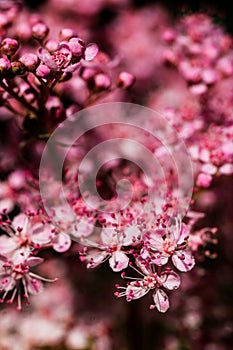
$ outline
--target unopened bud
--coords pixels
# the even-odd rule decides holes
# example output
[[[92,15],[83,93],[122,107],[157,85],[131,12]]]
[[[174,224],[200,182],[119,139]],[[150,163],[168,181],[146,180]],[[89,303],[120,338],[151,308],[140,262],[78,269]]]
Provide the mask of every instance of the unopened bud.
[[[59,41],[54,39],[48,39],[50,40],[46,41],[45,45],[45,49],[46,49],[51,53],[53,53],[58,50],[59,46]]]
[[[32,35],[35,39],[40,40],[44,40],[48,34],[49,30],[48,26],[44,23],[43,22],[39,22],[34,25],[33,24],[32,31]]]
[[[108,89],[111,85],[111,81],[109,76],[105,74],[101,73],[97,74],[96,74],[94,78],[95,85],[98,91],[99,90],[104,90]]]
[[[25,54],[18,60],[23,63],[29,71],[34,71],[37,67],[39,63],[39,61],[37,55],[30,53],[26,53],[28,54]]]
[[[36,75],[42,78],[46,78],[50,73],[51,71],[49,67],[45,65],[42,64],[38,66],[36,70]]]
[[[25,65],[22,62],[18,61],[13,61],[15,62],[11,62],[12,73],[15,75],[23,75],[25,73],[26,69]]]
[[[135,82],[135,78],[132,74],[123,71],[123,72],[120,73],[117,79],[117,86],[123,89],[128,89],[132,87],[132,86]]]
[[[62,42],[63,40],[67,41],[72,38],[75,37],[77,37],[77,33],[72,29],[68,28],[66,28],[62,29],[59,33],[59,38]]]
[[[11,69],[11,65],[10,61],[6,58],[0,58],[0,74],[3,74],[8,73]]]
[[[12,38],[6,38],[2,41],[1,46],[1,53],[6,55],[9,56],[14,55],[18,48],[19,48],[19,44],[18,41]]]

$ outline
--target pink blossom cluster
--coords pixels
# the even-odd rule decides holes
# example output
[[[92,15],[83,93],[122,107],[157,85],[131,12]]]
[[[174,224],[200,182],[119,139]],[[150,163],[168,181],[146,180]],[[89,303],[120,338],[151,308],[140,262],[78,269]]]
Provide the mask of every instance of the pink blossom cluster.
[[[4,6],[0,15],[0,136],[0,268],[0,302],[10,304],[16,301],[17,309],[22,309],[22,299],[28,304],[32,301],[33,313],[25,318],[18,332],[25,349],[63,344],[68,349],[111,349],[111,341],[105,321],[99,324],[77,321],[72,314],[69,292],[57,282],[44,288],[44,283],[57,281],[56,275],[47,277],[46,263],[59,254],[60,260],[68,263],[72,273],[73,256],[90,270],[107,262],[116,287],[115,298],[125,297],[128,302],[151,295],[153,301],[149,308],[164,313],[170,308],[170,296],[173,311],[192,284],[192,275],[197,279],[205,272],[197,267],[206,255],[213,258],[218,255],[210,249],[217,244],[215,223],[208,223],[208,210],[204,213],[200,197],[204,192],[213,206],[210,193],[215,180],[223,181],[233,175],[233,150],[232,85],[233,62],[232,39],[205,14],[187,15],[173,26],[166,11],[153,6],[119,13],[108,28],[109,37],[105,38],[114,52],[107,53],[94,43],[89,32],[87,42],[68,26],[61,29],[57,36],[49,34],[54,30],[38,15],[23,11],[24,24],[16,20],[21,7],[12,1],[8,6]],[[45,178],[53,194],[52,213],[46,214],[39,189],[39,165],[46,142],[63,121],[71,119],[74,113],[109,99],[124,100],[143,103],[152,108],[158,109],[188,149],[194,170],[195,186],[189,209],[181,212],[182,203],[175,186],[178,180],[161,143],[152,139],[150,134],[141,132],[139,136],[140,143],[156,156],[164,170],[164,178],[151,172],[153,200],[149,198],[147,185],[141,169],[126,160],[116,159],[100,168],[96,181],[97,190],[112,208],[108,209],[88,192],[83,198],[79,186],[93,170],[92,163],[77,180],[77,168],[83,157],[90,149],[108,138],[137,138],[137,132],[132,129],[130,134],[124,127],[107,127],[82,135],[80,143],[72,146],[68,153],[62,180],[67,201],[72,209],[72,215],[59,202],[59,185],[53,179]],[[125,207],[114,211],[118,180],[123,178],[132,184],[131,198]],[[185,304],[187,324],[192,326],[200,323],[200,314]],[[13,341],[12,328],[3,326],[0,330],[0,347]],[[124,7],[127,1],[94,1],[97,13],[109,3]],[[141,120],[142,129],[146,124],[152,132],[159,128],[155,120]],[[55,306],[50,304],[54,296],[61,308],[62,320],[61,324]],[[127,283],[123,285],[114,279],[118,272]],[[68,298],[67,312],[62,308],[63,294]],[[35,331],[34,337],[27,333],[32,321]],[[21,317],[11,310],[8,318],[17,319]],[[62,1],[57,12],[61,14],[66,4]],[[49,1],[45,8],[51,9],[54,1]],[[79,3],[80,8],[86,10],[86,2]],[[51,165],[55,167],[58,161],[55,156]],[[90,200],[94,207],[88,207],[86,199]],[[138,153],[137,158],[143,158],[143,154]],[[164,182],[168,186],[163,193]],[[67,145],[61,144],[64,150]]]

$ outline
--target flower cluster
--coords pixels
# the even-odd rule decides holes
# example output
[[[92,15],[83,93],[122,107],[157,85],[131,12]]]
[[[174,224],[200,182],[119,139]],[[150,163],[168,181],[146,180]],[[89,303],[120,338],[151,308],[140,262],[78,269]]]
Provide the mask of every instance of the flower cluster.
[[[201,14],[186,15],[173,29],[163,9],[146,9],[122,13],[109,28],[116,54],[106,53],[93,43],[87,31],[87,43],[75,30],[68,27],[61,29],[56,37],[49,26],[39,16],[26,13],[24,25],[19,26],[17,15],[21,6],[11,1],[3,10],[4,16],[0,15],[0,121],[1,125],[0,154],[0,286],[1,302],[11,303],[17,298],[17,308],[21,310],[22,298],[29,304],[29,295],[39,294],[43,288],[42,282],[57,280],[39,276],[45,262],[51,256],[64,253],[63,257],[68,261],[73,254],[91,270],[108,261],[110,272],[120,273],[123,279],[130,279],[126,286],[117,285],[116,298],[125,296],[127,301],[138,299],[152,291],[153,304],[149,307],[165,313],[170,305],[168,291],[176,290],[198,262],[199,249],[206,251],[203,255],[215,257],[208,249],[210,243],[216,245],[216,228],[201,221],[205,215],[198,206],[200,190],[211,188],[214,177],[233,174],[232,114],[228,110],[232,105],[232,91],[228,92],[227,99],[222,106],[221,85],[231,86],[232,81],[233,63],[232,38],[212,22],[208,16]],[[134,127],[128,132],[124,125],[110,125],[86,132],[67,152],[67,145],[57,140],[59,150],[48,165],[55,169],[65,148],[67,157],[62,174],[62,180],[67,201],[72,209],[72,215],[60,202],[61,189],[54,179],[46,177],[52,196],[48,201],[52,211],[46,214],[39,186],[40,177],[39,166],[46,142],[55,129],[63,127],[62,121],[71,121],[74,113],[108,99],[115,101],[131,99],[128,90],[135,84],[135,76],[127,70],[132,67],[132,72],[138,75],[138,83],[131,97],[133,102],[143,101],[150,107],[161,110],[167,125],[176,129],[176,137],[168,138],[166,146],[158,139],[152,140],[153,131],[163,129],[154,119],[141,118],[141,127],[147,126],[148,132],[138,132]],[[94,171],[95,164],[91,160],[78,178],[77,170],[86,154],[98,144],[107,140],[109,136],[113,139],[137,140],[143,147],[143,151],[123,143],[127,155],[144,162],[134,165],[129,160],[116,157],[105,164],[103,152],[98,154],[98,159],[103,160],[96,179],[97,192],[107,201],[103,203],[91,193],[82,193],[80,188]],[[175,156],[179,161],[178,138],[188,147],[194,171],[196,189],[189,208],[182,212],[182,206],[189,198],[183,198],[176,186],[179,180],[175,172],[176,164],[171,165],[171,156],[166,150],[177,152]],[[150,162],[144,160],[145,148],[156,158],[163,169],[163,175],[148,163],[149,175],[148,180],[139,165]],[[126,190],[127,185],[119,185],[121,178],[131,185],[131,192]],[[67,345],[77,341],[71,331]],[[117,206],[118,196],[126,205],[122,208]],[[128,23],[129,34],[125,35],[124,23]],[[128,271],[133,271],[134,276],[128,276]],[[34,266],[40,273],[34,272]],[[149,186],[152,198],[148,193]]]

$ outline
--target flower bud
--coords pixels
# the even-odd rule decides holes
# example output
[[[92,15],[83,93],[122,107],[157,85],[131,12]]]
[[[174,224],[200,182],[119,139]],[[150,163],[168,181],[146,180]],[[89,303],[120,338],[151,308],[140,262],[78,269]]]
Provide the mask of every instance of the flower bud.
[[[67,41],[73,37],[77,37],[77,33],[72,29],[69,28],[66,28],[62,29],[59,33],[59,38],[62,42],[63,40]]]
[[[82,79],[83,79],[87,81],[93,78],[95,74],[95,70],[92,68],[85,67],[81,72],[81,75]]]
[[[15,75],[23,75],[25,73],[26,69],[26,68],[22,62],[18,61],[15,61],[11,63],[12,73]]]
[[[18,41],[12,38],[6,38],[2,41],[1,46],[1,53],[6,55],[9,56],[14,55],[18,48],[19,48],[19,44]]]
[[[51,71],[49,67],[43,64],[42,64],[38,66],[36,70],[36,75],[42,78],[46,78],[50,73]]]
[[[128,89],[132,87],[132,86],[135,82],[135,78],[132,74],[123,71],[123,72],[120,73],[117,79],[117,86],[123,89]]]
[[[58,50],[60,44],[58,40],[52,39],[48,39],[50,40],[46,41],[45,46],[44,45],[45,49],[46,49],[51,53],[53,53]]]
[[[6,58],[0,58],[0,74],[3,74],[8,73],[11,69],[11,65],[10,61]]]
[[[38,65],[39,63],[39,61],[37,55],[31,53],[27,53],[23,55],[23,56],[18,60],[23,63],[29,71],[34,71]]]
[[[48,34],[49,30],[48,26],[44,23],[43,22],[39,22],[34,25],[33,24],[32,31],[32,35],[35,39],[40,40],[40,41],[45,39]]]
[[[111,81],[109,76],[107,74],[99,73],[95,75],[94,79],[95,85],[98,91],[99,90],[104,90],[108,89],[111,85]]]

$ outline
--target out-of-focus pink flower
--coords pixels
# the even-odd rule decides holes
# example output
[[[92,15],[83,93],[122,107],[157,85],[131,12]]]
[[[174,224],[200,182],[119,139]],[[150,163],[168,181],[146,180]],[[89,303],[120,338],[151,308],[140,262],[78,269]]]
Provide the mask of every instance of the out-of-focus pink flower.
[[[212,181],[212,177],[213,178],[210,174],[204,173],[200,173],[197,178],[196,183],[197,185],[201,187],[208,188],[210,185]]]

